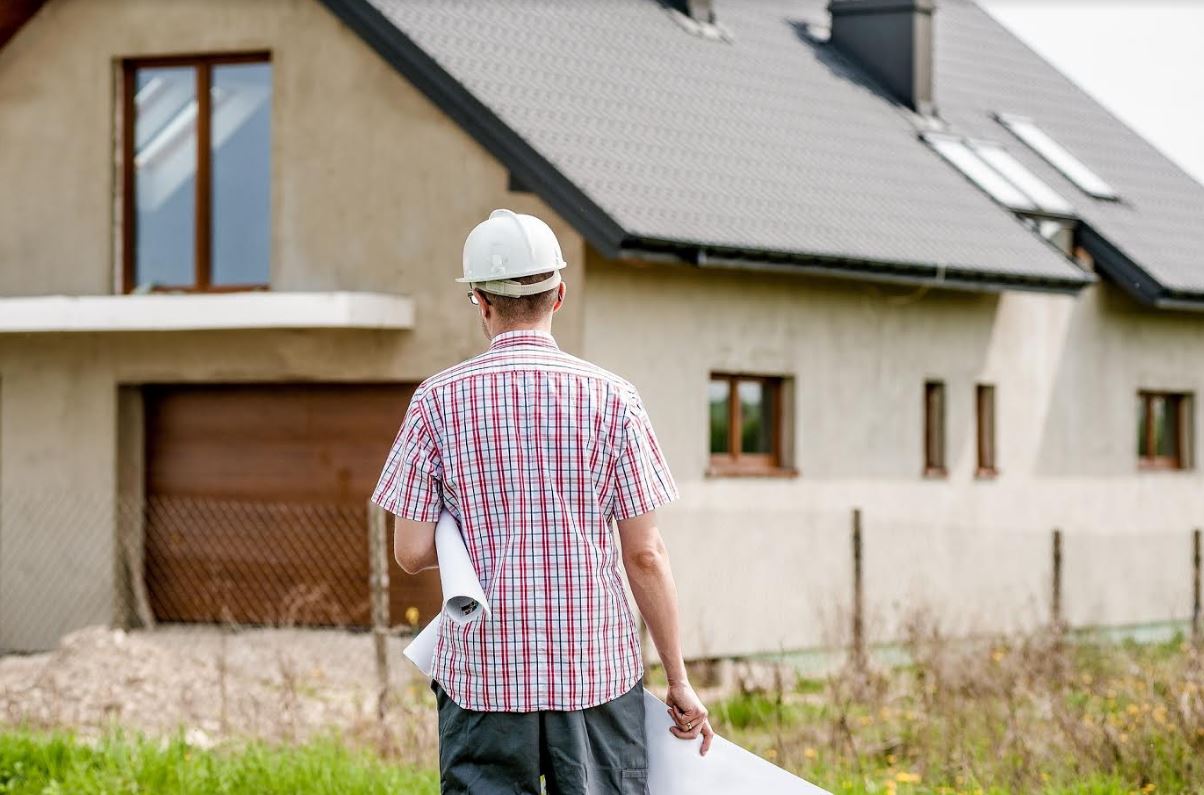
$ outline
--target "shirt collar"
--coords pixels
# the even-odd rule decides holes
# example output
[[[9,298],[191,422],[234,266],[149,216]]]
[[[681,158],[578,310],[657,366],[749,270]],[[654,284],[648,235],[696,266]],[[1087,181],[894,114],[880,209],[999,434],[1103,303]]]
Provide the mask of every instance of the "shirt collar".
[[[550,333],[539,330],[520,329],[502,332],[493,337],[490,344],[490,350],[517,346],[528,345],[558,349],[558,345]]]

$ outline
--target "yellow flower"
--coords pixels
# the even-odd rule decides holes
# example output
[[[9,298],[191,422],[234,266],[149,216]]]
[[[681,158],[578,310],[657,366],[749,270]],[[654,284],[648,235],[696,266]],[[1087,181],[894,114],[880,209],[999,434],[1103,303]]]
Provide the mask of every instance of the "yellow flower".
[[[768,759],[773,759],[777,757],[777,750],[773,748],[770,748],[765,751],[765,757]]]
[[[804,757],[808,759],[815,759],[817,755],[816,749],[812,747],[806,747],[804,750]]]
[[[1147,794],[1152,792],[1156,789],[1156,785],[1152,782],[1145,784],[1141,789],[1141,792]]]
[[[410,606],[405,609],[404,615],[406,622],[412,627],[416,627],[419,620],[419,609],[415,606]]]
[[[901,771],[896,774],[896,780],[900,783],[910,784],[919,783],[921,779],[919,774]]]

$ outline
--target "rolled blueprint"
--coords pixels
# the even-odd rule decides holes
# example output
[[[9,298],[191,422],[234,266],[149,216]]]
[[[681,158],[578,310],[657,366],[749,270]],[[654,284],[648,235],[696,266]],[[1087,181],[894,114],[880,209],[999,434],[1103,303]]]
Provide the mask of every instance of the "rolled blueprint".
[[[649,795],[731,795],[735,793],[757,793],[761,795],[832,795],[716,735],[706,757],[699,754],[701,739],[681,740],[668,731],[673,724],[666,704],[645,690],[644,695]],[[406,646],[404,653],[427,677],[431,676],[436,642],[444,614],[461,624],[489,615],[489,608],[454,519],[445,510],[436,527],[436,541],[445,609]],[[460,611],[459,620],[453,611]]]
[[[436,525],[435,538],[443,598],[443,614],[459,625],[491,613],[482,587],[473,567],[458,524],[453,516],[444,508]]]

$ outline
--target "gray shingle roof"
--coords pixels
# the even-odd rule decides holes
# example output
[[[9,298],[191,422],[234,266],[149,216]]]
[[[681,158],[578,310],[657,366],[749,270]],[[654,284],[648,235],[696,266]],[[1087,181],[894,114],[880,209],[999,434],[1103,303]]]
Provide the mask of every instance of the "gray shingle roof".
[[[966,0],[943,0],[936,15],[936,84],[938,112],[959,130],[1004,142],[1011,152],[1073,204],[1082,220],[1170,292],[1204,293],[1204,187],[1011,34],[984,11]],[[990,116],[997,111],[1028,116],[1118,191],[1119,202],[1092,199],[1013,137]]]
[[[735,38],[731,44],[705,40],[686,32],[655,0],[568,2],[561,0],[368,0],[378,15],[347,0],[325,1],[423,89],[432,94],[528,184],[606,253],[633,246],[654,248],[661,243],[700,245],[727,254],[791,255],[886,272],[926,274],[999,285],[1075,288],[1090,278],[946,164],[920,141],[908,116],[855,67],[806,33],[802,21],[828,22],[823,0],[745,0],[717,3],[719,19]],[[974,45],[949,45],[949,33],[965,29],[977,36],[1006,39],[1015,60],[1027,52],[976,9],[957,8],[955,25],[938,25],[939,89],[959,122],[982,112],[963,97],[998,81],[989,67],[965,65]],[[416,72],[445,72],[458,86],[452,89]],[[947,78],[949,68],[971,71],[971,77]],[[524,175],[509,158],[536,164]],[[1118,174],[1114,181],[1127,193],[1127,179]],[[510,137],[491,128],[495,122],[514,134]],[[1080,136],[1067,134],[1066,144],[1077,145]],[[395,30],[380,30],[382,16]],[[1039,62],[1031,71],[1053,71]],[[1028,103],[1008,110],[1030,111]]]

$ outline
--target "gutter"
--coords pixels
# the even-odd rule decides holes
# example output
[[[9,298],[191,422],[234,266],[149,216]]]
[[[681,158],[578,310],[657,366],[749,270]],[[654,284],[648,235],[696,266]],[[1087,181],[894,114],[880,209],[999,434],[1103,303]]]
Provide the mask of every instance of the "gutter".
[[[705,269],[732,269],[767,273],[824,276],[870,282],[935,287],[976,292],[997,293],[1010,289],[1075,295],[1084,287],[1097,281],[1095,276],[1084,272],[1078,277],[1056,278],[979,272],[967,269],[922,263],[849,258],[781,252],[712,248],[696,245],[645,239],[629,239],[619,251],[619,256],[644,261],[682,263]]]
[[[1166,310],[1204,312],[1204,293],[1172,290],[1158,281],[1130,257],[1086,223],[1080,223],[1081,243],[1095,261],[1096,267],[1139,303],[1152,308]]]

